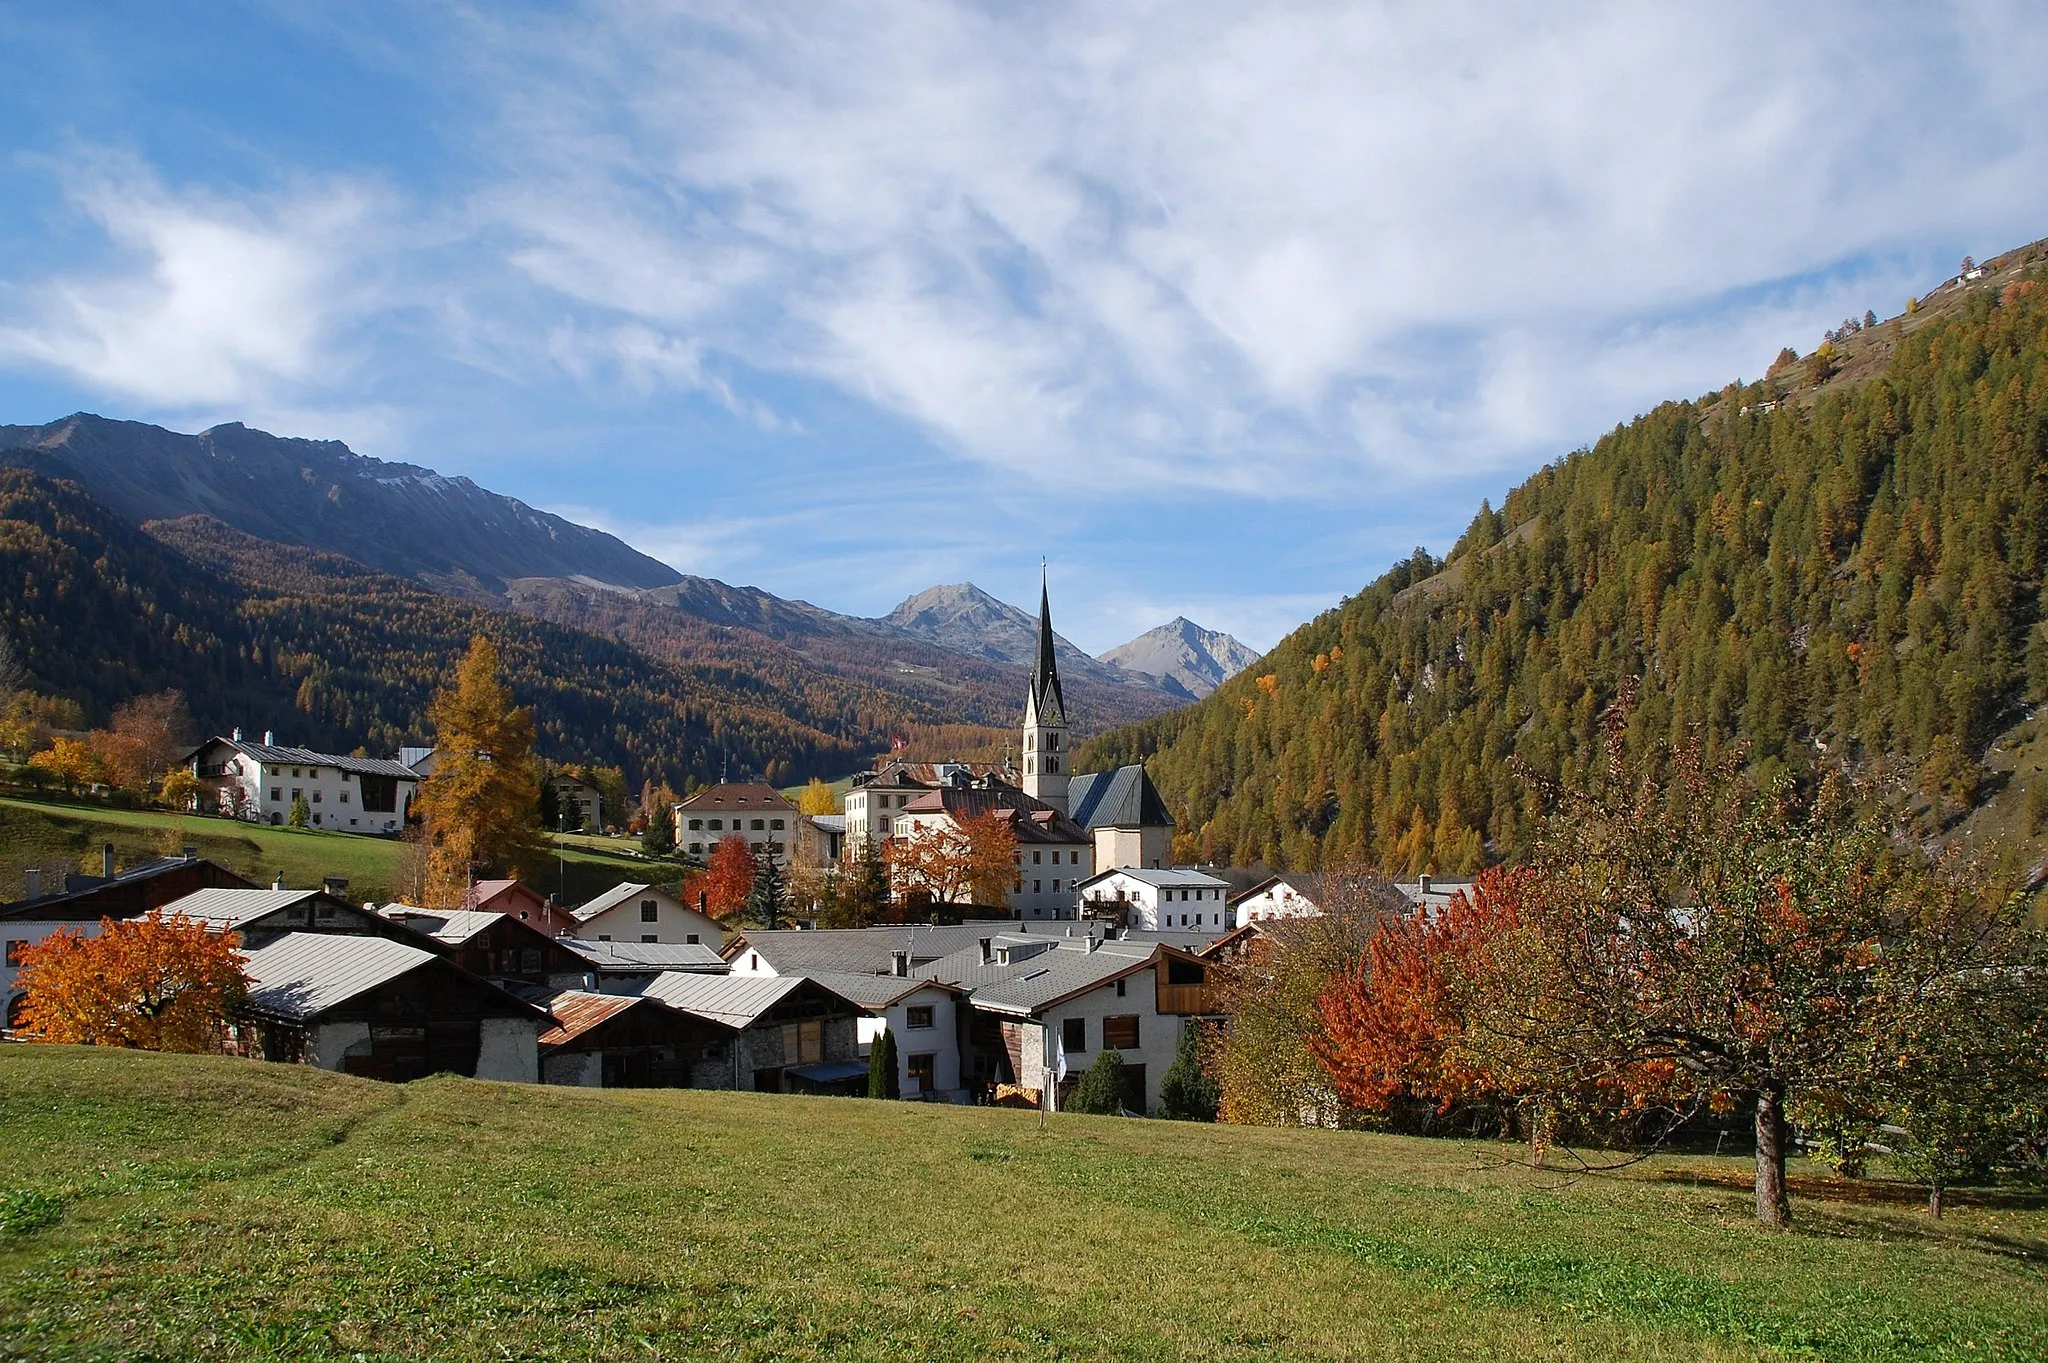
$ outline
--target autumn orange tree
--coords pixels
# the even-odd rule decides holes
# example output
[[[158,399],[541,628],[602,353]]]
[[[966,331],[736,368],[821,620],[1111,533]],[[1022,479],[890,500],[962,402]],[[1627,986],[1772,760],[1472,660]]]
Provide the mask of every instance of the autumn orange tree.
[[[50,747],[31,756],[27,765],[67,789],[76,789],[105,779],[107,773],[104,763],[85,740],[60,736],[54,739]]]
[[[1441,1116],[1458,1103],[1502,1097],[1490,1071],[1465,1047],[1464,988],[1473,957],[1518,924],[1520,876],[1497,868],[1483,873],[1469,891],[1461,891],[1434,917],[1418,912],[1383,916],[1364,953],[1326,988],[1317,1001],[1323,1029],[1310,1038],[1310,1047],[1344,1100],[1364,1111],[1384,1113],[1401,1100],[1426,1104]]]
[[[970,903],[1000,906],[1015,878],[1017,839],[1007,810],[992,810],[943,823],[919,824],[909,835],[892,840],[886,851],[893,879],[907,892],[924,896],[934,903]]]
[[[192,721],[181,691],[171,690],[135,698],[117,707],[108,728],[92,731],[87,741],[112,780],[119,785],[140,790],[161,777],[191,748]]]
[[[707,868],[685,880],[684,893],[690,899],[703,894],[707,912],[713,917],[723,921],[744,908],[752,891],[755,871],[753,856],[744,837],[737,834],[728,834],[715,843]]]
[[[538,869],[546,859],[537,828],[540,770],[533,752],[534,726],[531,710],[516,707],[501,680],[496,649],[485,636],[476,635],[458,668],[454,684],[439,692],[429,712],[435,731],[438,761],[433,777],[423,783],[418,802],[430,845],[428,895],[430,905],[461,904],[475,875],[486,873],[518,874]]]
[[[24,992],[19,1030],[39,1041],[113,1046],[194,1053],[218,1050],[225,1024],[247,989],[236,935],[218,934],[178,913],[167,918],[157,909],[139,920],[102,920],[100,934],[88,937],[66,929],[23,951],[19,984]]]

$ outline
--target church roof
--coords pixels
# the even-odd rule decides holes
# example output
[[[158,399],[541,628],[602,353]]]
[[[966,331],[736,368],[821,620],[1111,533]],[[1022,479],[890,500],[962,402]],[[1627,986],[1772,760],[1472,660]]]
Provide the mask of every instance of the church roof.
[[[1091,773],[1073,777],[1069,794],[1069,805],[1074,821],[1091,831],[1099,828],[1172,827],[1175,822],[1142,764],[1131,764],[1109,772]]]
[[[1057,670],[1055,651],[1055,638],[1050,621],[1048,587],[1042,578],[1041,599],[1036,658],[1031,678],[1030,700],[1032,711],[1040,724],[1065,724],[1063,692]]]

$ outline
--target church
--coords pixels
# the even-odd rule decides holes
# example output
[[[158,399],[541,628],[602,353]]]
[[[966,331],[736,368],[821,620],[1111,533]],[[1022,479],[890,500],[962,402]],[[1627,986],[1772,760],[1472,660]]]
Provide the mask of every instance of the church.
[[[1074,919],[1079,916],[1080,885],[1103,872],[1123,868],[1161,868],[1171,865],[1173,820],[1142,764],[1075,776],[1070,772],[1071,742],[1049,611],[1049,591],[1042,582],[1036,653],[1025,703],[1019,768],[978,773],[965,764],[944,764],[926,769],[892,762],[858,779],[846,799],[848,842],[907,836],[922,827],[953,825],[966,818],[993,813],[1008,820],[1017,838],[1017,873],[1004,904],[1014,918],[1030,920]]]

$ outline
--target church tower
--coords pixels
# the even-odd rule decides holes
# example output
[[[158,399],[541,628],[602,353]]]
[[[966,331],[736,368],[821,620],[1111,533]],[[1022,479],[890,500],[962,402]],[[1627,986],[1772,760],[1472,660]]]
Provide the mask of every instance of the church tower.
[[[1064,814],[1068,813],[1069,757],[1063,695],[1057,670],[1053,635],[1049,614],[1049,595],[1042,569],[1041,599],[1037,654],[1030,681],[1023,727],[1023,791]]]

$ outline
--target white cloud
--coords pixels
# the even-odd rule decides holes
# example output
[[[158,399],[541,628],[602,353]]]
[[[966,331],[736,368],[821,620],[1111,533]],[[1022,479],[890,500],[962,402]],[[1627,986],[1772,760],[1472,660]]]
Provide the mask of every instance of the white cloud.
[[[104,233],[116,257],[102,268],[53,277],[22,289],[0,326],[0,358],[50,368],[88,387],[168,410],[234,409],[236,416],[297,410],[298,395],[334,392],[348,356],[336,345],[344,328],[376,305],[366,263],[376,250],[381,195],[357,183],[329,183],[254,201],[170,191],[143,167],[117,157],[90,157],[66,179],[69,202]]]
[[[2031,92],[2039,19],[2023,6],[1813,8],[1791,27],[1761,3],[1701,10],[1643,6],[1077,5],[993,9],[916,0],[851,9],[618,1],[548,27],[508,27],[479,41],[508,100],[500,133],[505,180],[480,210],[516,240],[511,265],[569,302],[762,370],[819,378],[913,420],[967,457],[1106,487],[1200,486],[1267,495],[1506,466],[1610,403],[1601,426],[1658,397],[1757,371],[1776,347],[1739,351],[1806,294],[1743,294],[1974,225],[2003,243],[2036,221],[2048,193],[2020,170],[2048,149],[2048,110]]]

